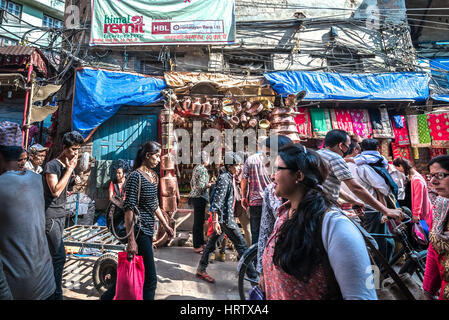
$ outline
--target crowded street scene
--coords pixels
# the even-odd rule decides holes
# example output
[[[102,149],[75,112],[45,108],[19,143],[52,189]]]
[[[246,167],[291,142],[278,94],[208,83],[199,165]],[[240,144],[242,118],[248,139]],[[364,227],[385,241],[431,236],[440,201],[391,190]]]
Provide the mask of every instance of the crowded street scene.
[[[449,2],[442,0],[288,0],[125,0],[0,0],[0,300],[155,300],[185,301],[168,311],[177,317],[255,315],[270,317],[278,313],[270,301],[289,300],[449,300]]]

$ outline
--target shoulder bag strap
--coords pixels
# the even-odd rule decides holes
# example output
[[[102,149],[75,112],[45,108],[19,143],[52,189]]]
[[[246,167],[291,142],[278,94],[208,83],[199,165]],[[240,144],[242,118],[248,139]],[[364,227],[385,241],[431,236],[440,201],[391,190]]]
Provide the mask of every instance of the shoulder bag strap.
[[[414,296],[400,278],[399,276],[393,269],[385,258],[371,242],[365,235],[363,231],[360,228],[351,218],[347,217],[357,228],[361,233],[364,239],[366,244],[372,253],[374,257],[378,259],[378,260],[383,266],[394,281],[402,291],[405,296],[406,296],[408,300],[416,300]]]

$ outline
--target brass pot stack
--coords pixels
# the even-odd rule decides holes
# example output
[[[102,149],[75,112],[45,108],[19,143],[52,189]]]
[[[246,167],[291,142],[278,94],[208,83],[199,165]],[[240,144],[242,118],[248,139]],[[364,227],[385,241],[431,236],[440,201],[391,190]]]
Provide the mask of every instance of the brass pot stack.
[[[175,163],[173,154],[174,140],[173,115],[173,110],[169,102],[168,105],[161,113],[161,129],[162,145],[161,168],[163,172],[163,176],[161,179],[161,209],[167,212],[172,213],[177,210],[177,202],[178,184],[177,179],[173,172],[175,169]]]
[[[293,108],[282,106],[284,107],[277,107],[273,109],[271,120],[271,128],[273,133],[276,132],[277,134],[284,135],[290,138],[295,143],[300,141],[299,133],[298,132],[294,118],[295,112]]]

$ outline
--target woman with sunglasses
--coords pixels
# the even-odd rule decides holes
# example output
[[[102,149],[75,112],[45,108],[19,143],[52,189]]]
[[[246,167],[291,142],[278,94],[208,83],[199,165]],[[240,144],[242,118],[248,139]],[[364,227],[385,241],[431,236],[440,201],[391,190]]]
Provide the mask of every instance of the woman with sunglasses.
[[[357,299],[378,300],[373,286],[367,285],[372,274],[368,271],[371,264],[363,237],[355,225],[338,209],[337,205],[323,190],[322,184],[327,178],[328,168],[318,153],[303,146],[290,144],[280,149],[275,165],[274,187],[276,196],[288,199],[278,210],[278,218],[273,232],[269,238],[262,258],[263,270],[263,280],[259,283],[267,298],[273,300],[316,300]]]
[[[439,289],[439,300],[449,300],[449,155],[443,155],[434,158],[429,162],[428,166],[430,173],[431,183],[439,196],[436,201],[433,211],[433,218],[431,224],[431,229],[429,233],[430,244],[428,248],[425,274],[423,284],[424,291],[432,298],[438,294]]]

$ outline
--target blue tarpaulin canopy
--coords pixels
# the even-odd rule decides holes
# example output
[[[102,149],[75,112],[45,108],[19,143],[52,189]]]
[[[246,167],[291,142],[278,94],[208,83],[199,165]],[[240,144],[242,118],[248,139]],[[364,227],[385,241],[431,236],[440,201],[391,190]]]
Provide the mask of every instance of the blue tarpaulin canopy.
[[[422,73],[389,73],[367,74],[335,73],[317,72],[286,71],[263,74],[273,89],[280,95],[285,97],[289,94],[295,94],[303,90],[308,92],[304,100],[365,100],[369,101],[384,100],[404,100],[425,101],[429,96],[429,75]]]
[[[76,71],[75,80],[75,89],[72,110],[72,129],[79,131],[85,139],[91,134],[93,130],[99,126],[115,114],[122,105],[139,106],[148,105],[156,102],[162,99],[161,91],[167,87],[165,80],[143,75],[87,68],[82,68]]]

